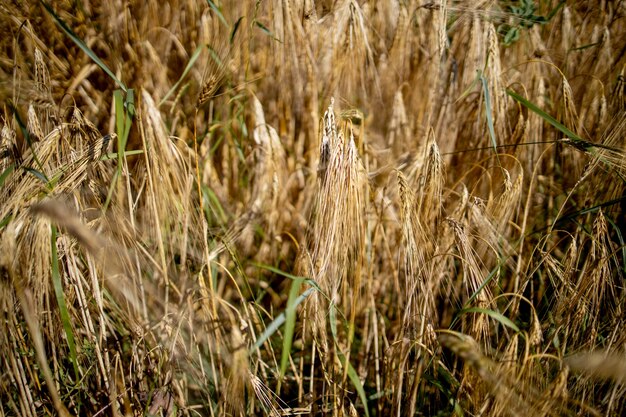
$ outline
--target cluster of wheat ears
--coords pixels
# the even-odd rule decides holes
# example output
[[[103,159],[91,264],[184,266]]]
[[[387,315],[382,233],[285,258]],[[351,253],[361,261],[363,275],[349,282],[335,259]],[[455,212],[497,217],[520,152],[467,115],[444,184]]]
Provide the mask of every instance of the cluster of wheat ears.
[[[2,1],[0,16],[0,416],[197,416],[295,415],[366,416],[626,416],[626,247],[624,241],[626,197],[626,5],[624,1],[494,0],[269,0],[257,2],[181,0],[46,1]]]

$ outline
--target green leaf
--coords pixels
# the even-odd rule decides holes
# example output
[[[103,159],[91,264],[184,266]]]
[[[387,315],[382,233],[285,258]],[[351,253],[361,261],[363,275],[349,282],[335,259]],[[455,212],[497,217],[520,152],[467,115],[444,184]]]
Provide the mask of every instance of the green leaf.
[[[340,351],[338,343],[336,309],[335,303],[330,302],[329,321],[331,328],[331,333],[336,346],[337,346],[337,351],[342,367],[347,367],[347,373],[350,380],[357,391],[360,399],[363,404],[366,416],[369,417],[369,412],[367,398],[362,384],[356,372],[349,361],[348,362],[344,354]]]
[[[567,213],[558,219],[555,224],[559,224],[566,221],[575,219],[578,217],[586,214],[595,212],[602,208],[609,207],[621,203],[626,200],[626,195],[621,196],[621,197],[603,202],[590,207],[586,207],[579,210],[577,210],[572,213]]]
[[[571,48],[570,51],[581,51],[592,47],[597,46],[602,44],[602,42],[598,41],[600,42],[596,42],[588,44],[582,45],[578,47]]]
[[[336,343],[338,339],[337,334],[337,329],[336,308],[333,302],[330,302],[329,309],[329,322],[331,329],[331,333]]]
[[[207,45],[199,45],[193,53],[189,60],[183,72],[176,83],[174,85],[166,94],[159,103],[159,107],[176,91],[180,84],[184,79],[187,75],[199,57],[203,49]]]
[[[344,355],[340,353],[339,355],[340,359],[344,365],[348,367],[348,376],[350,380],[356,389],[360,399],[363,404],[366,417],[369,417],[369,410],[368,406],[367,399],[363,386],[354,368],[350,363],[346,361]]]
[[[242,17],[239,17],[233,26],[233,29],[232,29],[229,41],[231,45],[233,44],[234,40],[234,39],[242,21],[244,18],[244,16],[240,16]]]
[[[41,172],[31,168],[25,168],[25,171],[33,175],[45,184],[47,185],[49,181],[47,177]]]
[[[468,88],[462,92],[458,99],[457,98],[455,102],[459,102],[460,101],[466,97],[473,91],[475,87],[479,82],[479,71],[477,71],[477,75],[472,81],[472,82]]]
[[[125,129],[125,124],[123,100],[123,92],[120,90],[115,90],[113,94],[114,102],[115,113],[116,131],[118,139],[118,159],[121,159],[123,156],[123,152],[124,148],[122,145],[124,140],[123,136]]]
[[[492,144],[498,165],[502,169],[497,149],[497,144],[494,126],[492,115],[492,110],[490,100],[490,96],[488,88],[487,81],[483,74],[479,70],[479,77],[482,84],[485,99],[484,101],[488,128]]]
[[[51,225],[51,271],[53,286],[60,314],[63,327],[65,332],[70,353],[70,360],[72,364],[76,381],[79,381],[79,374],[76,349],[74,334],[73,333],[71,320],[65,300],[61,275],[59,269],[59,260],[57,254],[57,245],[56,247],[57,233],[56,226]]]
[[[494,278],[504,262],[503,260],[502,262],[500,262],[494,267],[485,280],[479,287],[471,296],[465,304],[468,305],[475,299],[486,285]]]
[[[622,261],[623,265],[622,270],[625,274],[626,272],[626,246],[621,230],[620,226],[607,217],[608,218],[606,218],[609,223],[614,229],[620,243],[621,250],[622,254]]]
[[[511,27],[507,32],[504,38],[504,44],[506,45],[510,45],[519,40],[519,29],[515,27]]]
[[[257,27],[261,29],[265,34],[269,36],[273,36],[271,31],[264,25],[260,22],[256,20],[255,19],[254,23]]]
[[[12,219],[13,217],[12,215],[8,215],[0,221],[0,229],[4,228]]]
[[[219,7],[212,1],[211,0],[207,0],[208,3],[210,7],[217,15],[220,21],[227,27],[229,26]]]
[[[125,158],[125,151],[132,124],[135,109],[134,106],[134,89],[127,89],[125,97],[122,91],[118,89],[114,91],[113,96],[114,102],[116,129],[117,137],[118,141],[117,146],[117,168],[108,190],[107,197],[103,206],[103,213],[107,209],[113,195],[113,191],[116,185],[118,179],[122,178],[122,171]]]
[[[102,161],[112,160],[118,158],[118,154],[117,152],[113,152],[102,156],[100,159]],[[145,152],[142,150],[134,150],[130,151],[125,151],[124,154],[125,156],[129,156],[142,154]]]
[[[584,140],[555,119],[551,116],[542,110],[536,105],[511,90],[507,90],[507,94],[524,106],[538,115],[551,125],[564,134],[574,142],[584,142]]]
[[[134,97],[133,90],[129,89],[127,95],[124,100],[123,107],[119,108],[120,113],[117,113],[118,109],[118,104],[116,99],[116,119],[122,122],[120,131],[118,131],[118,161],[122,161],[124,157],[132,123],[132,118],[134,114],[134,102],[133,104]],[[122,167],[121,162],[117,167],[121,171]]]
[[[228,217],[217,196],[212,189],[205,185],[201,186],[204,200],[206,203],[204,208],[207,220],[213,219],[221,225],[225,224],[228,220]]]
[[[102,208],[102,213],[106,212],[107,209],[110,202],[112,198],[114,189],[118,179],[120,176],[120,170],[116,170],[113,175],[109,188],[105,202]]]
[[[126,91],[126,94],[124,102],[124,107],[126,111],[127,116],[131,119],[133,118],[135,114],[134,95],[134,89],[131,88]],[[130,127],[130,124],[127,124],[127,128],[129,131]]]
[[[207,48],[210,56],[219,68],[220,68],[224,67],[223,61],[221,59],[218,53],[214,48],[209,45],[206,45]]]
[[[123,157],[130,132],[131,127],[135,109],[134,106],[134,89],[128,89],[125,97],[123,98],[122,90],[117,90],[114,92],[114,96],[116,116],[116,126],[118,138],[118,146],[121,145],[118,149],[118,153],[120,153],[120,157]]]
[[[321,289],[315,281],[306,277],[298,276],[289,273],[269,265],[258,263],[253,263],[253,265],[266,270],[270,271],[274,273],[293,280],[299,280],[303,279],[305,282],[313,287],[317,290],[321,292]]]
[[[280,373],[279,374],[277,392],[280,392],[280,387],[287,368],[291,351],[296,319],[296,304],[298,293],[302,284],[306,280],[303,278],[298,278],[293,281],[291,286],[286,310],[285,311],[285,318],[286,322],[283,337],[283,347],[281,355]]]
[[[255,342],[250,351],[251,353],[260,348],[280,327],[286,320],[286,315],[284,311],[279,316],[275,318]],[[303,302],[316,288],[310,287],[294,300],[293,305],[294,308]]]
[[[548,14],[546,18],[548,21],[552,19],[561,8],[566,4],[566,0],[561,0],[558,5],[553,8]]]
[[[263,32],[268,36],[280,42],[280,40],[264,25],[260,22],[256,20],[254,20],[253,24],[256,26]]]
[[[510,328],[514,330],[515,332],[519,333],[520,331],[519,327],[508,318],[498,312],[491,310],[482,308],[474,307],[464,309],[459,312],[459,316],[466,313],[480,313],[485,314],[493,318],[505,326]]]
[[[126,92],[127,88],[123,82],[117,78],[113,72],[109,68],[95,53],[92,49],[87,46],[55,12],[44,0],[40,0],[45,9],[52,17],[55,22],[71,40],[89,56],[91,60],[99,66],[110,77],[115,81],[124,92]]]
[[[8,177],[14,170],[15,168],[15,164],[10,164],[0,175],[0,187],[2,187],[3,186],[5,181]]]

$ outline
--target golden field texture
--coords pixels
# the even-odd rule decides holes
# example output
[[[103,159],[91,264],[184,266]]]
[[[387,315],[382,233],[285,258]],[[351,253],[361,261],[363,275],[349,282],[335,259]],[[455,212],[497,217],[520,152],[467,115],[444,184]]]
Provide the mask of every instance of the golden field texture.
[[[623,1],[493,0],[411,0],[121,1],[13,1],[0,3],[0,309],[0,416],[254,416],[617,416],[626,414],[626,247],[624,243],[626,196],[626,5]]]

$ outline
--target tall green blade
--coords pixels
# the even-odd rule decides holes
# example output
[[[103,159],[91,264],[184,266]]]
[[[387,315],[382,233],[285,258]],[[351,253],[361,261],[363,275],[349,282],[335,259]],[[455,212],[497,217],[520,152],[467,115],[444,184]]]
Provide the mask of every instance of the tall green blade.
[[[575,142],[580,141],[584,141],[582,138],[570,130],[551,116],[542,110],[536,105],[518,94],[510,90],[507,90],[507,94],[524,106],[530,110],[537,114],[542,118],[548,123],[564,134],[569,138]]]
[[[73,333],[71,320],[65,299],[63,288],[62,279],[59,268],[59,262],[56,243],[57,237],[57,231],[56,226],[51,225],[51,272],[54,291],[60,314],[63,327],[65,332],[70,353],[70,360],[72,364],[76,382],[79,378],[79,374],[76,349],[75,338]]]
[[[95,53],[94,51],[85,44],[83,40],[78,37],[72,30],[54,11],[49,4],[42,0],[41,3],[56,23],[70,39],[86,53],[94,63],[96,63],[100,68],[104,70],[106,74],[114,80],[125,93],[128,89],[123,82],[117,78],[113,72],[109,68]]]

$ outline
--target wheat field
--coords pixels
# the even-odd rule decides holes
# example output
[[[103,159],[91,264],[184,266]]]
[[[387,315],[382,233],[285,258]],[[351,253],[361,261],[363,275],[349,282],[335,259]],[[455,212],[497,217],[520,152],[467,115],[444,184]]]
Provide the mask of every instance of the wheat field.
[[[623,1],[497,0],[311,0],[29,1],[0,3],[0,307],[0,416],[615,416],[626,415],[626,215],[626,5]]]

